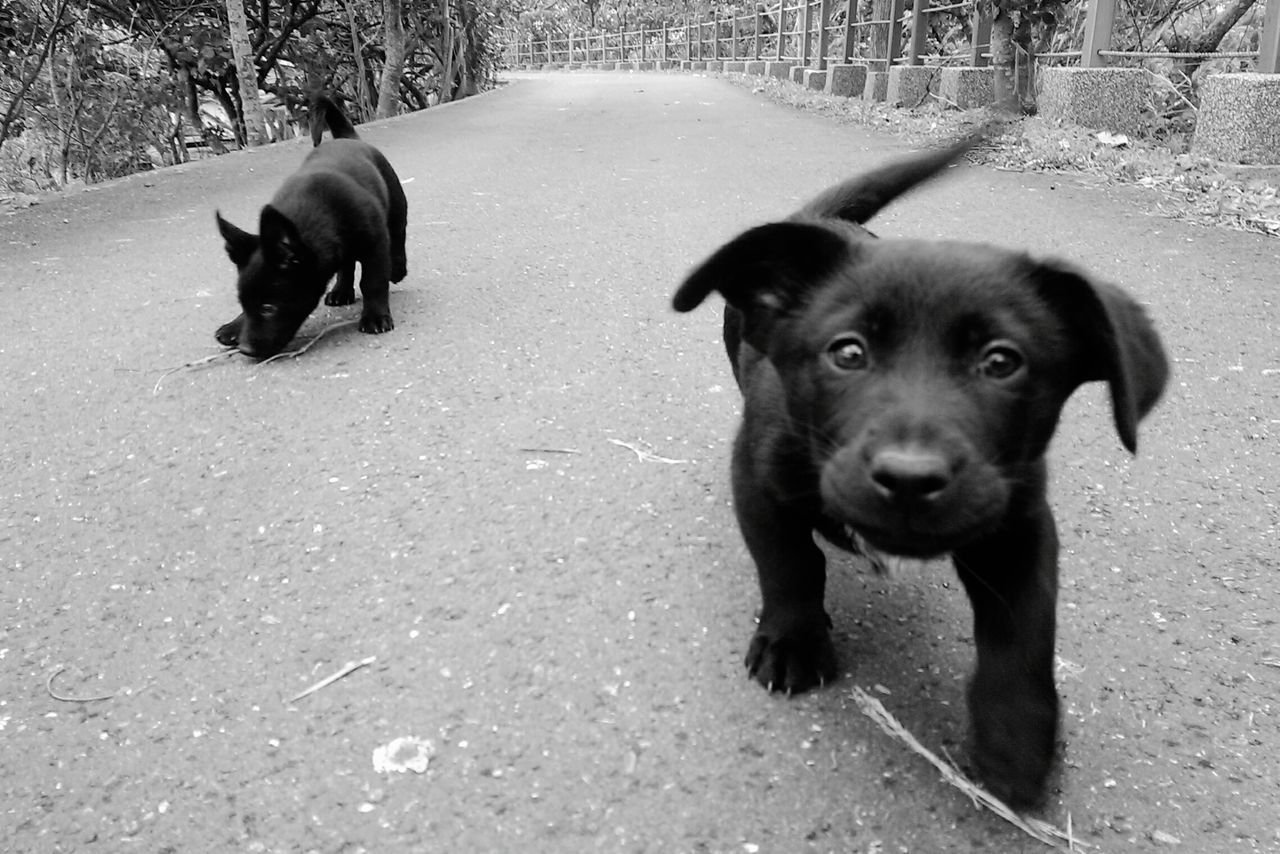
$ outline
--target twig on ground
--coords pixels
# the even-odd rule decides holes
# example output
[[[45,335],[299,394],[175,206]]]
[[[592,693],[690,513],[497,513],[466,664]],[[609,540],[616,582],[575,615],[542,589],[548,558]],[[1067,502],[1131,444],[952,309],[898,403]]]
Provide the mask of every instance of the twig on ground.
[[[261,361],[257,367],[261,367],[277,359],[290,358],[296,358],[307,351],[325,335],[330,332],[343,327],[354,325],[358,321],[348,320],[332,324],[324,328],[302,346],[296,350],[278,353]]]
[[[931,92],[927,94],[939,102],[956,109],[961,109],[959,104],[955,101],[950,99],[939,93]]]
[[[608,441],[612,443],[628,449],[637,455],[639,461],[643,462],[647,461],[658,462],[668,464],[684,464],[689,460],[667,458],[655,454],[634,444],[630,443],[614,438],[609,438]]]
[[[153,388],[153,395],[158,394],[162,382],[170,375],[184,369],[202,365],[237,354],[238,350],[234,348],[230,348],[221,352],[174,367],[165,370],[163,374],[158,378]]]
[[[528,453],[543,453],[566,454],[581,454],[580,450],[569,448],[530,447],[519,447],[517,451]]]
[[[1186,107],[1194,113],[1198,115],[1199,110],[1177,87],[1172,81],[1147,69],[1143,69],[1147,71],[1148,79],[1153,83],[1166,88],[1174,94],[1182,103]]]
[[[288,700],[288,704],[294,703],[363,667],[373,664],[376,660],[376,656],[371,656],[361,660],[349,662],[338,671],[314,684]]]
[[[923,757],[938,769],[946,781],[968,796],[977,804],[982,805],[1038,841],[1055,848],[1059,841],[1067,842],[1071,851],[1089,847],[1074,838],[1069,825],[1067,833],[1042,820],[1022,817],[997,798],[970,780],[952,765],[940,758],[925,747],[879,702],[856,685],[851,693],[864,714],[876,722],[888,734],[901,740],[914,752]]]
[[[50,697],[57,701],[66,702],[82,703],[102,701],[111,699],[116,695],[113,693],[99,696],[87,697],[74,697],[61,695],[54,691],[53,684],[54,680],[62,673],[67,670],[67,666],[61,666],[48,677],[46,684],[46,690]]]

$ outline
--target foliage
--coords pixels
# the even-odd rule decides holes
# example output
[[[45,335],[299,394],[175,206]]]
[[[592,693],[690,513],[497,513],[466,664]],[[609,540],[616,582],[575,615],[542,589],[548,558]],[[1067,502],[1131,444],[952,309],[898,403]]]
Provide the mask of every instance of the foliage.
[[[77,181],[91,182],[222,151],[243,142],[242,111],[224,0],[0,0],[0,185],[27,192]],[[275,140],[295,134],[311,94],[324,88],[337,93],[357,120],[373,117],[388,56],[385,9],[400,7],[404,47],[399,85],[388,88],[380,114],[391,115],[472,94],[492,84],[500,50],[497,29],[512,17],[507,0],[297,0],[231,0],[244,3],[257,87],[264,97],[268,132]]]

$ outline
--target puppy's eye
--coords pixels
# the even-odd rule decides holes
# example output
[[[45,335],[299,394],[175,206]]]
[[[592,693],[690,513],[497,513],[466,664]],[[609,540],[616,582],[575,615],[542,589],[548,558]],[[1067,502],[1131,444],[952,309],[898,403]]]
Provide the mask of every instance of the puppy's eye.
[[[259,309],[259,313],[262,317],[266,317],[268,318],[276,316],[279,312],[279,306],[272,303],[263,303]]]
[[[865,369],[868,365],[868,355],[866,345],[862,337],[855,334],[845,334],[837,337],[828,345],[826,353],[827,359],[832,366],[841,371],[853,371]]]
[[[1011,345],[1003,343],[994,343],[987,346],[981,356],[978,369],[982,375],[996,380],[1006,379],[1017,373],[1023,366],[1025,361],[1020,351]]]

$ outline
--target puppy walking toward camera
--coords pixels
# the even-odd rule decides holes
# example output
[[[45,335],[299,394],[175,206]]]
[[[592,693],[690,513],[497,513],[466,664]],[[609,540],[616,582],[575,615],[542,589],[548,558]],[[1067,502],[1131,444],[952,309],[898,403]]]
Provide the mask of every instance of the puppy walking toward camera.
[[[378,335],[394,328],[389,302],[389,284],[406,278],[407,201],[396,173],[380,151],[362,140],[340,108],[325,95],[313,99],[311,111],[312,152],[261,211],[258,235],[248,234],[217,215],[217,223],[238,274],[237,288],[242,313],[216,330],[215,337],[225,346],[238,346],[242,354],[265,359],[282,351],[324,295],[327,306],[354,304],[355,265],[360,263],[362,303],[359,331]],[[321,143],[326,124],[334,139]],[[325,288],[336,273],[337,281],[326,297]]]
[[[845,549],[917,558],[950,554],[972,604],[978,663],[968,691],[974,763],[991,792],[1019,809],[1043,802],[1060,720],[1053,670],[1059,542],[1046,494],[1046,450],[1067,397],[1083,382],[1108,382],[1116,430],[1125,448],[1135,452],[1138,423],[1159,400],[1169,373],[1160,340],[1140,306],[1125,293],[1066,264],[984,245],[956,242],[876,239],[861,225],[898,196],[957,162],[977,139],[967,139],[945,149],[915,156],[832,188],[786,220],[751,229],[722,247],[690,274],[673,297],[676,311],[691,311],[716,290],[725,297],[724,341],[745,405],[732,456],[733,507],[756,567],[764,606],[745,659],[751,675],[770,690],[801,691],[835,678],[837,668],[824,605],[825,559],[812,532]]]

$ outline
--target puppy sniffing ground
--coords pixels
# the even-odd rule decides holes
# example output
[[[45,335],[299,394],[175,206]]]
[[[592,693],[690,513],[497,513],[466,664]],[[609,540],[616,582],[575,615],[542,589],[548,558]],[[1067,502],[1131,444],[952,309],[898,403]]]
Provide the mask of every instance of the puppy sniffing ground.
[[[407,275],[406,250],[407,201],[395,171],[378,149],[359,139],[354,127],[334,102],[322,96],[313,100],[311,115],[313,151],[261,211],[258,235],[247,233],[217,215],[218,226],[237,271],[237,290],[242,313],[216,330],[215,338],[226,346],[238,346],[242,354],[265,359],[282,351],[323,297],[327,306],[354,304],[355,265],[360,263],[362,304],[359,331],[378,335],[394,328],[389,302],[389,283],[401,281]],[[321,143],[326,124],[334,139]],[[336,273],[334,288],[325,296],[326,286]]]
[[[1085,382],[1108,382],[1116,431],[1127,450],[1136,451],[1138,422],[1156,405],[1169,370],[1160,340],[1142,308],[1122,290],[1063,262],[969,242],[877,239],[862,226],[886,204],[958,161],[978,139],[973,136],[940,150],[916,155],[834,186],[789,218],[748,230],[715,252],[689,275],[673,297],[677,311],[692,311],[714,291],[725,297],[724,343],[745,404],[732,456],[733,497],[740,529],[756,566],[764,606],[745,658],[749,673],[770,690],[801,691],[835,678],[836,663],[824,601],[825,559],[813,532],[842,548],[917,558],[949,554],[972,604],[978,661],[968,691],[973,761],[989,790],[1015,807],[1032,807],[1043,801],[1059,728],[1059,705],[1053,676],[1058,565],[1057,529],[1046,497],[1046,452],[1066,399]]]

